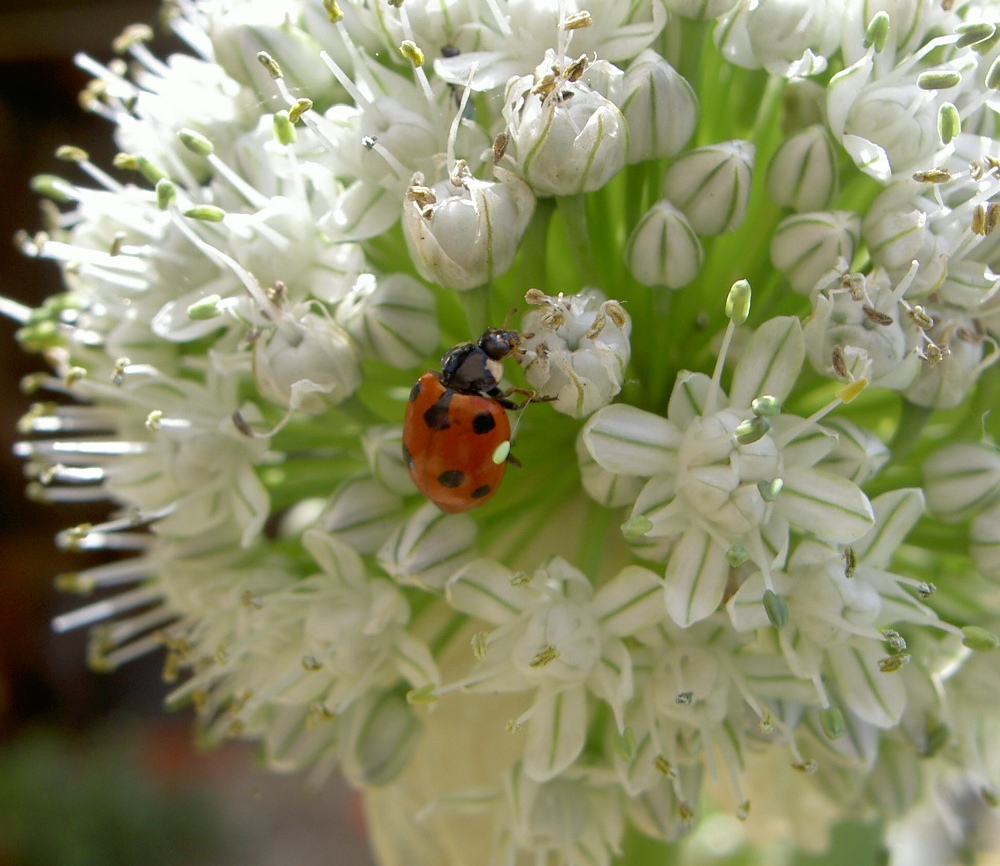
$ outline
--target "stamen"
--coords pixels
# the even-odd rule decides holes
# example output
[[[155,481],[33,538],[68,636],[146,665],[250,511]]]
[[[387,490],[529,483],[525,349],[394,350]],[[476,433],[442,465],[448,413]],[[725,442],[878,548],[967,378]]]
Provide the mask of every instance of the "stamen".
[[[91,604],[55,618],[52,623],[53,630],[61,633],[84,626],[92,625],[97,622],[162,599],[161,590],[151,587],[140,587],[140,588],[119,594],[109,599]]]

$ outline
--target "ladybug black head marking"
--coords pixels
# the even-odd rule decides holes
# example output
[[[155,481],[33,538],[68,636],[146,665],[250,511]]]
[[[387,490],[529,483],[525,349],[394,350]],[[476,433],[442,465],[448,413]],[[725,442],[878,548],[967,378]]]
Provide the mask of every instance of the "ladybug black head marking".
[[[496,328],[490,328],[479,338],[478,347],[484,351],[491,359],[502,360],[519,348],[521,337],[520,332]]]
[[[453,347],[443,357],[441,363],[441,380],[445,387],[464,393],[482,392],[493,395],[502,376],[501,361],[511,354],[519,350],[521,337],[520,332],[498,328],[489,328],[476,343],[466,342]]]

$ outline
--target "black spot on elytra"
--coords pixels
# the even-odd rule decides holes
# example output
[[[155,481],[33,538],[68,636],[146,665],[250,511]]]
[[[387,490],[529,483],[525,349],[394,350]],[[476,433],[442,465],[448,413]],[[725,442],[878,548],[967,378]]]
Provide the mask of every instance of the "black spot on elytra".
[[[473,499],[477,499],[482,498],[488,495],[491,491],[490,485],[483,485],[473,490],[470,495]]]
[[[454,392],[453,390],[446,390],[438,400],[430,407],[425,412],[423,416],[426,424],[430,429],[438,431],[444,430],[450,428],[449,405]]]
[[[409,450],[404,443],[402,446],[402,453],[405,464],[409,470],[414,471],[414,462],[411,454]]]
[[[418,380],[411,389],[409,396],[409,402],[415,402],[422,390],[420,381]]]
[[[465,480],[465,474],[459,470],[446,470],[439,475],[437,481],[443,486],[447,488],[455,488],[461,486]]]
[[[484,434],[489,432],[495,428],[496,424],[494,417],[489,412],[482,412],[477,414],[473,420],[472,426],[473,430],[476,434]]]

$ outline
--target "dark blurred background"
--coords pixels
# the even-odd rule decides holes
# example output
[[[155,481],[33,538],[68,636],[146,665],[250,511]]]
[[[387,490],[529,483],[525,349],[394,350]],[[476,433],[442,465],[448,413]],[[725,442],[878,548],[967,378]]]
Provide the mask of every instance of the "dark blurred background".
[[[170,715],[162,708],[161,656],[137,661],[110,675],[94,674],[85,667],[85,633],[53,634],[49,626],[52,617],[81,603],[53,589],[53,576],[85,566],[81,555],[57,552],[52,537],[62,528],[102,517],[90,507],[52,507],[27,501],[21,464],[11,453],[18,420],[30,403],[17,384],[23,376],[41,368],[40,358],[22,353],[13,340],[16,324],[0,317],[0,668],[0,866],[168,866],[254,866],[258,864],[362,866],[369,863],[356,799],[336,782],[311,792],[300,777],[274,777],[255,766],[253,748],[238,743],[204,754],[194,747],[194,725],[189,713]],[[81,51],[108,61],[111,41],[128,23],[156,23],[160,5],[154,0],[0,0],[0,211],[0,293],[32,306],[61,288],[60,272],[51,263],[25,258],[11,240],[20,228],[32,233],[42,228],[37,198],[28,190],[31,176],[67,169],[52,154],[62,144],[82,146],[106,170],[115,152],[109,124],[79,109],[77,95],[89,78],[74,66],[73,55]],[[182,48],[161,33],[153,47],[161,56]]]

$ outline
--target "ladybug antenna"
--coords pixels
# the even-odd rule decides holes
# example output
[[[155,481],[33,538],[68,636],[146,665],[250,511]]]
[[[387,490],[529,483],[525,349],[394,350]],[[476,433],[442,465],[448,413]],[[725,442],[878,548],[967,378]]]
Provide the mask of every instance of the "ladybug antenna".
[[[505,317],[501,325],[501,330],[506,330],[508,322],[514,315],[517,311],[517,307],[513,307],[508,313]]]

